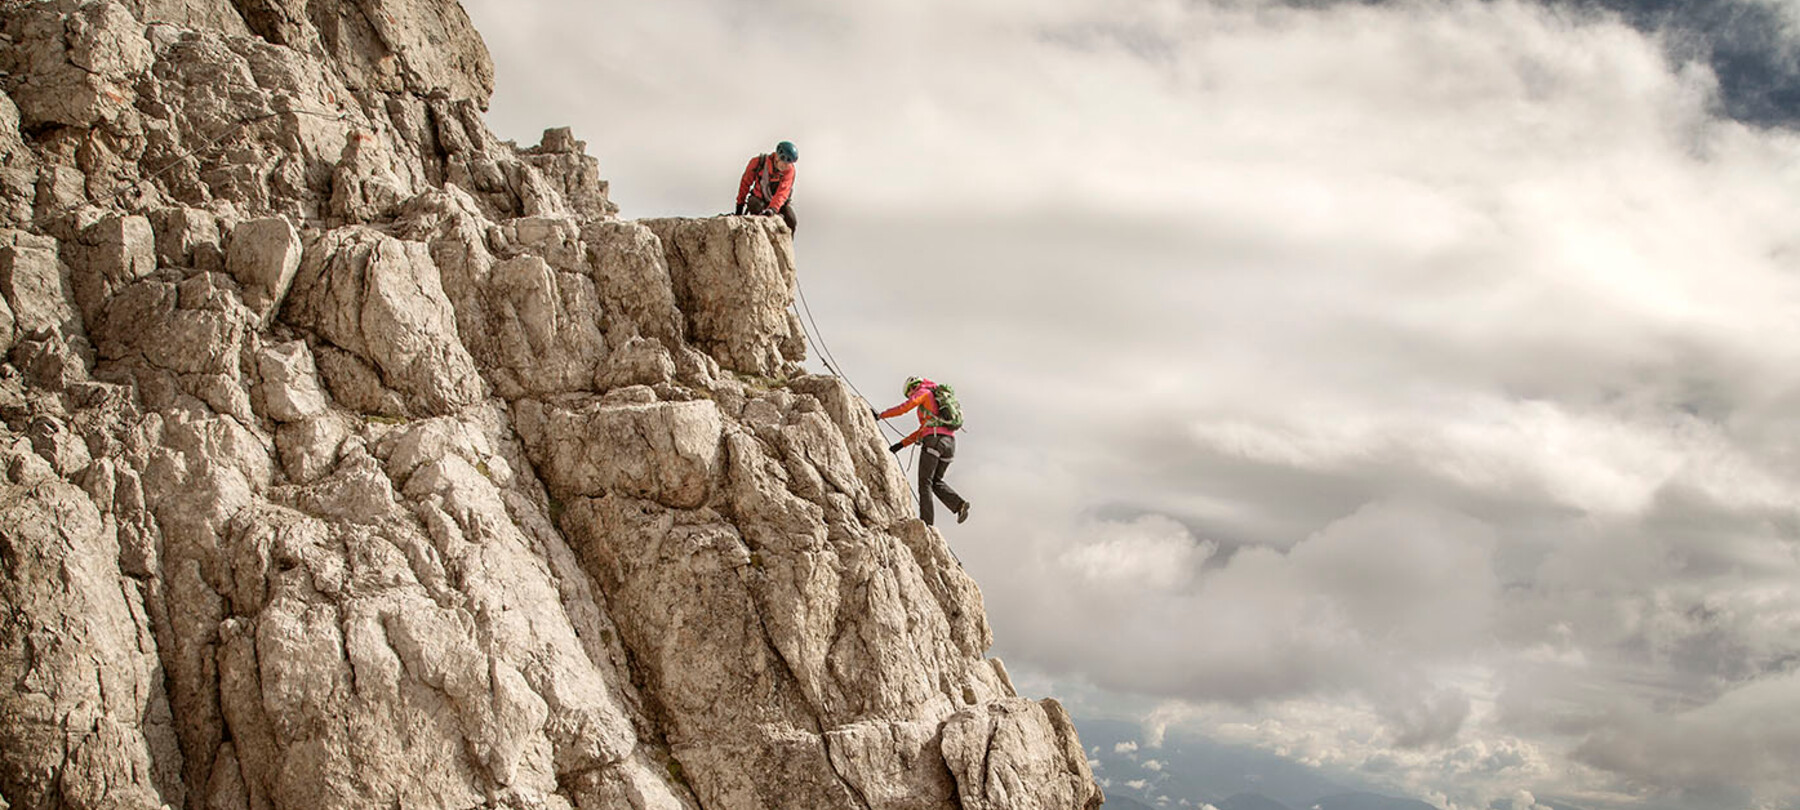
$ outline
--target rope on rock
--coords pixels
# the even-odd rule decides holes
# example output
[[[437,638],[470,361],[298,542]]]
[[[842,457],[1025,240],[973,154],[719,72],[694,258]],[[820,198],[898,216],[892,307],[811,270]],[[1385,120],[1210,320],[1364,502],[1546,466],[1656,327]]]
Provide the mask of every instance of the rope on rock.
[[[804,312],[802,330],[807,341],[826,368],[846,383],[866,403],[870,402],[839,365],[826,344],[805,296],[803,288],[796,273],[795,285],[799,309]],[[915,513],[919,509],[917,498],[932,497],[928,492],[914,493],[912,485],[905,485],[901,488],[908,494],[909,508]],[[903,465],[903,478],[910,478],[912,468],[918,452],[918,444],[913,444]],[[877,419],[877,425],[886,430],[891,430],[902,437],[906,435],[888,424],[886,420]],[[966,567],[946,541],[944,545],[960,568]],[[807,328],[809,322],[812,328]],[[796,318],[800,317],[797,311]]]
[[[843,371],[826,344],[808,303],[797,273],[795,283],[798,305],[805,316],[802,326],[803,333],[807,341],[826,368],[849,385],[853,392],[866,403],[871,402],[868,398]],[[915,445],[903,465],[903,474],[910,476],[917,449]],[[907,435],[888,424],[887,420],[877,419],[877,425],[885,431],[893,431],[898,438]],[[906,489],[911,496],[911,487]],[[806,326],[810,323],[810,329]]]
[[[805,321],[802,325],[807,340],[828,370],[848,384],[854,393],[866,403],[872,403],[845,373],[825,342],[805,296],[804,290],[796,274],[795,288],[798,294],[797,301],[805,316]],[[878,420],[878,425],[895,432],[900,436],[905,436],[883,420]],[[805,327],[810,322],[810,329]]]

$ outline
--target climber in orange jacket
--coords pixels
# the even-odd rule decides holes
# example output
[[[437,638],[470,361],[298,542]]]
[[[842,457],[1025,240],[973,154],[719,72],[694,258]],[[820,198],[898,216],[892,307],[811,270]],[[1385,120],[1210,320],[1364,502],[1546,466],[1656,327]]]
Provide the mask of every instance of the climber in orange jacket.
[[[920,425],[914,432],[889,447],[891,452],[896,452],[908,445],[918,443],[924,451],[920,457],[918,500],[921,520],[928,526],[933,524],[933,494],[956,513],[958,524],[967,520],[971,505],[942,479],[955,454],[955,432],[962,424],[960,408],[955,402],[953,389],[919,377],[908,377],[904,387],[906,401],[885,411],[871,411],[877,420],[895,417],[916,409]]]
[[[792,188],[795,179],[798,157],[797,148],[790,141],[781,141],[771,153],[759,155],[750,160],[741,178],[735,206],[735,214],[772,215],[779,213],[792,233],[798,224],[791,203]]]

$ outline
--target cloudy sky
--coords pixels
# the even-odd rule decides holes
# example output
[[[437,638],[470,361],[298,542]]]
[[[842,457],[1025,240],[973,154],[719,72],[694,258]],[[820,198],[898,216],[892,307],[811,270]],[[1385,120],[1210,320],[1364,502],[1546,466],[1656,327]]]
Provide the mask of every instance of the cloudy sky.
[[[543,127],[574,125],[629,218],[727,211],[744,161],[783,138],[800,145],[798,254],[804,290],[822,336],[854,384],[885,408],[911,372],[955,382],[970,417],[950,479],[975,504],[971,522],[945,532],[984,590],[1000,654],[1031,690],[1066,697],[1078,713],[1140,720],[1147,752],[1170,727],[1278,753],[1447,807],[1531,810],[1535,799],[1595,808],[1800,808],[1800,246],[1800,4],[1785,2],[1277,2],[1258,0],[463,0],[494,53],[499,79],[489,121],[502,136],[533,144]]]

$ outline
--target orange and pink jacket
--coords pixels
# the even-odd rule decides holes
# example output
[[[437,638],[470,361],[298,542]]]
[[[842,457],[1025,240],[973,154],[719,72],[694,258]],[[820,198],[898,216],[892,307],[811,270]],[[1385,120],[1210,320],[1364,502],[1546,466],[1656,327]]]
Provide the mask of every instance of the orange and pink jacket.
[[[938,414],[938,406],[934,395],[935,383],[928,380],[921,383],[909,399],[900,404],[880,413],[879,418],[886,419],[900,416],[917,408],[920,427],[899,442],[903,446],[910,445],[927,436],[936,435],[953,436],[955,431],[951,428],[940,426],[927,426],[926,423]]]
[[[764,186],[761,190],[767,193],[768,209],[779,210],[789,199],[796,173],[796,165],[790,164],[785,172],[776,173],[771,155],[764,154],[752,158],[747,165],[741,179],[735,205],[742,206],[754,186]],[[772,192],[766,187],[770,185],[774,186]],[[767,173],[763,170],[767,165]]]

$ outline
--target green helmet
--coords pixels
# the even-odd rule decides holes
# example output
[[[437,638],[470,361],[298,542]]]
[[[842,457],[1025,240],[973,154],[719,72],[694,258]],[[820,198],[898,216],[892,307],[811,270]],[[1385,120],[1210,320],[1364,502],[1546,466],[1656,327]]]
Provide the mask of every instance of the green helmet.
[[[791,163],[798,161],[798,155],[797,148],[791,141],[781,141],[777,146],[775,150],[776,154],[784,160]]]
[[[904,386],[903,394],[909,396],[913,393],[914,390],[924,382],[923,378],[916,376],[911,376],[906,379]]]

